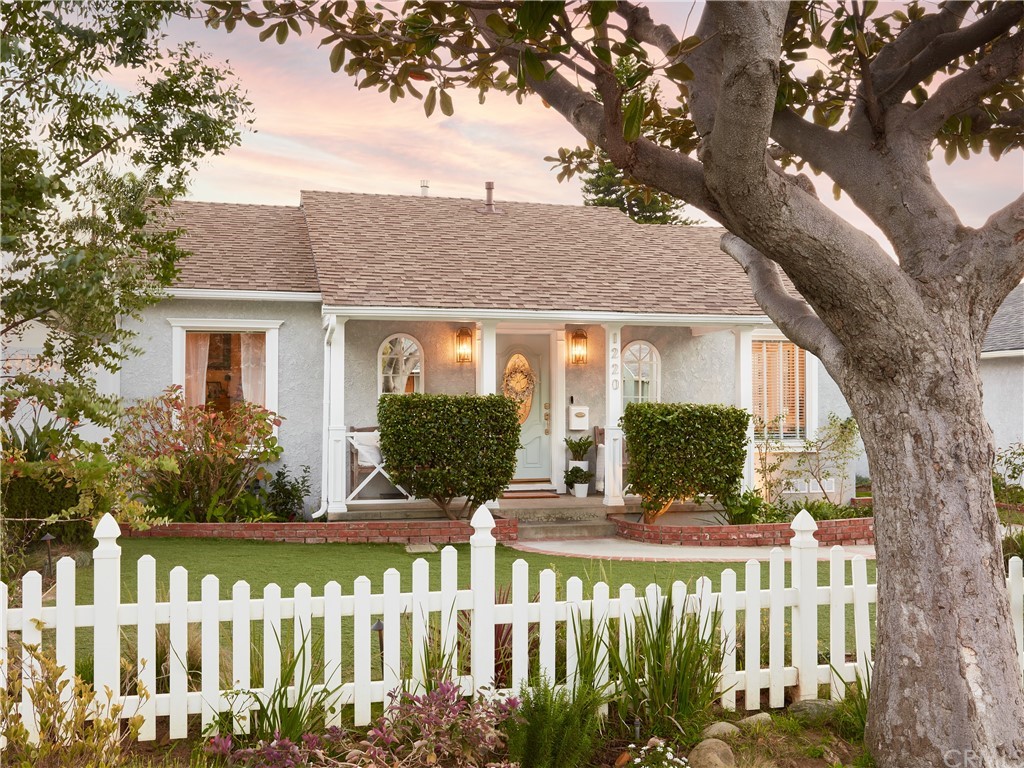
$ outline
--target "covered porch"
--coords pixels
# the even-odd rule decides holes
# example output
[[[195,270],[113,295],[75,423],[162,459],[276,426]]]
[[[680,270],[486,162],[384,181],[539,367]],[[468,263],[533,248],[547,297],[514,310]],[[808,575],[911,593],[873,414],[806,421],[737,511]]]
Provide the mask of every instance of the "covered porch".
[[[522,446],[509,496],[490,503],[511,513],[528,501],[540,507],[558,505],[571,515],[571,507],[603,507],[607,513],[628,504],[623,485],[623,435],[618,425],[626,402],[638,401],[723,403],[752,410],[752,341],[756,331],[771,326],[764,316],[635,314],[608,312],[457,310],[430,308],[393,310],[346,307],[324,307],[324,426],[322,507],[330,519],[418,510],[425,504],[390,482],[375,437],[377,399],[382,393],[513,394],[521,401]],[[568,458],[565,437],[597,436],[588,458],[595,476],[586,499],[567,498],[564,477]],[[744,476],[744,486],[752,487],[754,472],[753,454],[748,454]]]

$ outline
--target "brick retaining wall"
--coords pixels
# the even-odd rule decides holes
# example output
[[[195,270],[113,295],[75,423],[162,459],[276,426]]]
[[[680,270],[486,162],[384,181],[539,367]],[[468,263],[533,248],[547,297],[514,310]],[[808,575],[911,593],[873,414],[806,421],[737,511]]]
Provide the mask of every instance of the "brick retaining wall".
[[[787,544],[794,534],[789,523],[758,524],[754,525],[684,526],[650,525],[625,519],[619,516],[610,516],[617,526],[617,535],[623,538],[649,543],[674,544],[693,546],[774,546]],[[874,544],[873,518],[850,518],[846,519],[819,521],[815,537],[822,546],[865,544]]]
[[[427,543],[442,544],[467,543],[474,531],[467,520],[451,521],[446,519],[422,520],[415,520],[266,523],[172,523],[140,531],[128,529],[122,535],[133,538],[153,537],[220,538],[297,543]],[[496,518],[493,534],[499,542],[517,541],[518,536],[518,520]]]

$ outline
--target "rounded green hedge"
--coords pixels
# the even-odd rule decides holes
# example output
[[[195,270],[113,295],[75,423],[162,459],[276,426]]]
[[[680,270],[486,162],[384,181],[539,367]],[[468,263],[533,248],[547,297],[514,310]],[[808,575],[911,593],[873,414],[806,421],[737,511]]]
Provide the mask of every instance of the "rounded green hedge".
[[[43,526],[18,519],[41,520],[60,513],[78,504],[79,494],[77,487],[67,487],[60,482],[48,483],[32,477],[18,476],[5,479],[2,497],[2,511],[4,519],[4,535],[19,540],[38,537],[50,532],[60,543],[73,544],[88,543],[92,538],[92,524],[88,521],[60,521]]]
[[[646,519],[649,523],[665,511],[674,500],[713,495],[720,502],[728,501],[738,490],[746,457],[747,431],[750,417],[747,411],[730,406],[683,403],[631,403],[626,406],[622,422],[629,460],[626,479],[633,492],[640,495]]]
[[[520,428],[517,405],[512,399],[501,396],[403,394],[382,396],[378,405],[381,451],[386,469],[393,481],[417,497],[432,500],[453,520],[463,513],[499,496],[512,480],[516,466],[516,452],[520,445]],[[453,500],[465,496],[465,505],[459,510],[452,510]]]

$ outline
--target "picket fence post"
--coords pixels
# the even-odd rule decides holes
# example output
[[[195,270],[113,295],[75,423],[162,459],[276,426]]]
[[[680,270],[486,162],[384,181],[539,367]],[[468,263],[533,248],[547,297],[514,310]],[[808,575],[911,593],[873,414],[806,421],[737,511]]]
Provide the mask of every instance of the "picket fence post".
[[[100,706],[116,703],[120,695],[120,641],[119,612],[121,592],[121,549],[117,542],[121,532],[112,514],[106,513],[97,525],[94,535],[98,543],[93,552],[94,572],[94,686]],[[105,700],[107,688],[111,693],[110,701]]]
[[[473,608],[471,626],[471,674],[475,692],[493,684],[495,665],[494,661],[495,557],[496,541],[492,533],[496,523],[486,506],[481,505],[470,520],[474,531],[470,539],[471,551],[471,588],[473,596]]]
[[[817,699],[818,679],[818,667],[817,663],[818,649],[817,557],[818,543],[813,534],[817,529],[817,524],[805,508],[796,516],[791,525],[794,535],[790,543],[792,567],[791,573],[792,585],[797,591],[797,599],[792,614],[792,645],[793,663],[797,670],[796,700]]]

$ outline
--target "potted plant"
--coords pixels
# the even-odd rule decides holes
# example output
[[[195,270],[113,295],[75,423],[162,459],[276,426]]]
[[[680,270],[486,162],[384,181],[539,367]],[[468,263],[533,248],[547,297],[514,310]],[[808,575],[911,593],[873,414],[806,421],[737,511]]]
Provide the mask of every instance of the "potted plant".
[[[564,478],[567,489],[572,488],[573,494],[577,497],[586,497],[589,492],[589,483],[595,474],[579,466],[573,466],[565,471]]]
[[[594,444],[594,440],[588,435],[584,435],[583,437],[577,438],[566,437],[564,441],[569,451],[572,460],[569,463],[569,468],[578,467],[585,471],[589,470],[589,463],[587,460],[588,453]]]

